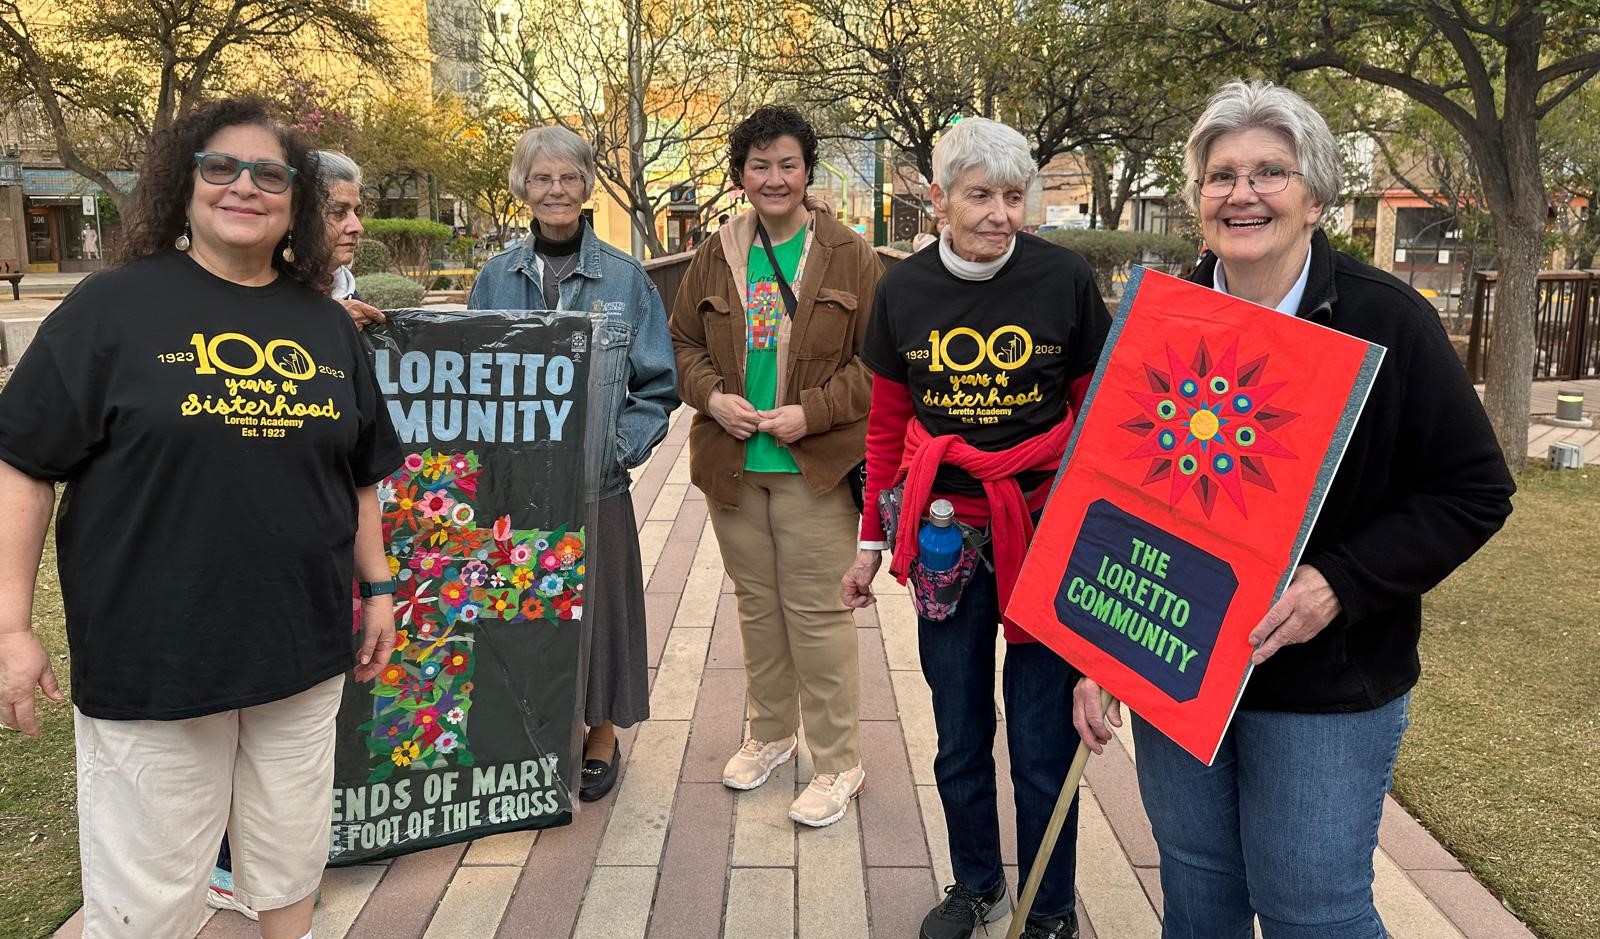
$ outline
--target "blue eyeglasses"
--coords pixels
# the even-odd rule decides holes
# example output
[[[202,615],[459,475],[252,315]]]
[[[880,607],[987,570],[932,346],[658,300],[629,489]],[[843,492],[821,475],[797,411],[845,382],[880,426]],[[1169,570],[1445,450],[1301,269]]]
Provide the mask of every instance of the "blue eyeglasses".
[[[263,192],[276,194],[284,192],[288,189],[297,173],[295,168],[276,161],[244,161],[230,154],[217,152],[195,152],[193,155],[202,180],[215,185],[227,185],[233,183],[243,172],[248,171],[255,186]]]

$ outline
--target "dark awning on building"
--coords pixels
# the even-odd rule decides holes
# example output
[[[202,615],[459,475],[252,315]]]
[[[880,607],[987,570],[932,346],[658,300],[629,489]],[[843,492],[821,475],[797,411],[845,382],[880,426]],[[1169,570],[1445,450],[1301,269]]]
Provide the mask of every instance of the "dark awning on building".
[[[23,167],[21,171],[23,194],[36,202],[76,203],[84,196],[99,194],[101,187],[68,169]],[[137,178],[137,173],[131,171],[113,170],[107,174],[119,188],[130,189]]]

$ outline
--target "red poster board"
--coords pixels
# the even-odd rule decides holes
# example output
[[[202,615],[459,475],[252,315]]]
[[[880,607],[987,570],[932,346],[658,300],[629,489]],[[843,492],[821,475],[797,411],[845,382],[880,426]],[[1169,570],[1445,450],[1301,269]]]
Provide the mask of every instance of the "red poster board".
[[[1248,634],[1286,588],[1385,351],[1380,346],[1162,274],[1134,268],[1058,478],[1006,614],[1203,762],[1212,761],[1250,673]]]

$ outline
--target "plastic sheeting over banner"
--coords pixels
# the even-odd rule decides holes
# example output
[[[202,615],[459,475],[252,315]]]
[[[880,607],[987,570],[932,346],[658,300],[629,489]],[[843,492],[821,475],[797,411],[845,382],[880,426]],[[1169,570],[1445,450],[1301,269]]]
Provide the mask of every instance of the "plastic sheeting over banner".
[[[1100,361],[1084,410],[1006,614],[1192,754],[1209,764],[1228,726],[1250,670],[1249,634],[1288,585],[1385,351],[1380,346],[1168,276],[1135,268]]]
[[[398,585],[395,601],[397,649],[374,683],[348,685],[339,715],[330,864],[355,863],[507,831],[567,824],[572,811],[585,571],[584,431],[591,325],[582,314],[396,311],[383,328],[370,331],[376,376],[406,456],[402,468],[378,486],[385,544]]]

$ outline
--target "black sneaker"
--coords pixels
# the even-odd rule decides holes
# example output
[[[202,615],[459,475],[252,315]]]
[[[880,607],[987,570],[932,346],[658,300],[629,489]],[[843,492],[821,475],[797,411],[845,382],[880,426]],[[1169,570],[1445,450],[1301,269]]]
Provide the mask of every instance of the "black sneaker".
[[[1071,911],[1064,917],[1029,917],[1020,939],[1079,939],[1079,928],[1075,911]]]
[[[973,939],[978,929],[1003,917],[1011,908],[1011,903],[1004,879],[988,894],[978,895],[959,882],[945,888],[946,897],[925,916],[920,928],[920,939]]]

